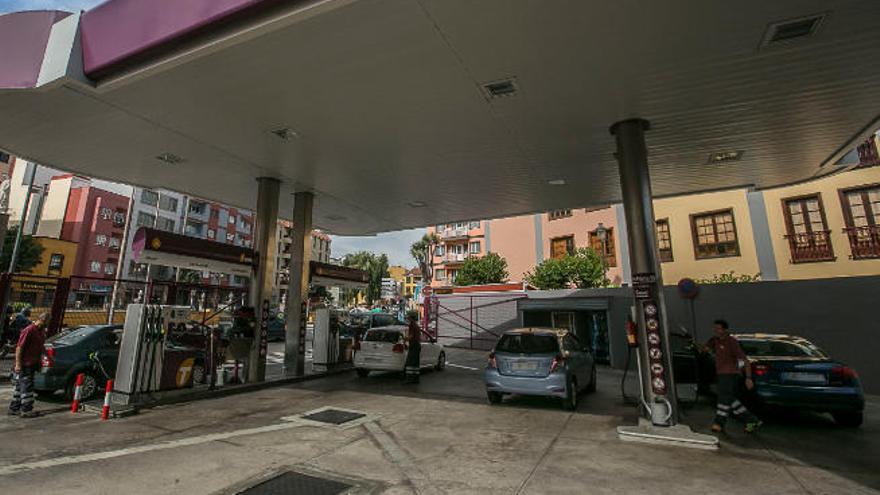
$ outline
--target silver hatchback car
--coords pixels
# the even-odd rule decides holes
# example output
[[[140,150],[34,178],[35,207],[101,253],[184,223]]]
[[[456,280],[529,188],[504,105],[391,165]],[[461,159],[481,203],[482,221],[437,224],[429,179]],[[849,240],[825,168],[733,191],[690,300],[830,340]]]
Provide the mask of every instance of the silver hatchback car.
[[[484,376],[489,403],[499,404],[505,394],[531,395],[562,398],[564,408],[571,410],[577,408],[579,391],[594,392],[596,388],[596,368],[593,356],[589,348],[578,341],[575,335],[566,330],[539,328],[524,328],[508,331],[503,334],[490,354]]]

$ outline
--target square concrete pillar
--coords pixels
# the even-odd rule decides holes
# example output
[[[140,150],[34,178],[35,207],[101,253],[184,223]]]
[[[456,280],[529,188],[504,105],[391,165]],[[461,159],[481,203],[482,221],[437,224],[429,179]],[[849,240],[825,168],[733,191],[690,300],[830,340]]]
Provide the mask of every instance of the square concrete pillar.
[[[311,245],[312,215],[314,195],[310,192],[299,192],[294,194],[294,205],[291,251],[291,259],[289,267],[289,282],[286,315],[287,319],[284,367],[286,376],[304,376],[305,369],[306,305],[310,275],[309,270],[309,264],[311,257]]]

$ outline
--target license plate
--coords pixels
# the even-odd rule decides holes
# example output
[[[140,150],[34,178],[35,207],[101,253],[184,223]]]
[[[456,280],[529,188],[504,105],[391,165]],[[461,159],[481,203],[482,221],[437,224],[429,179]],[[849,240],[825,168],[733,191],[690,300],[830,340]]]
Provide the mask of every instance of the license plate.
[[[537,363],[531,362],[513,362],[510,368],[514,371],[533,371],[537,370]]]
[[[816,384],[823,384],[827,383],[827,379],[825,375],[820,373],[796,372],[784,372],[781,376],[783,381]]]

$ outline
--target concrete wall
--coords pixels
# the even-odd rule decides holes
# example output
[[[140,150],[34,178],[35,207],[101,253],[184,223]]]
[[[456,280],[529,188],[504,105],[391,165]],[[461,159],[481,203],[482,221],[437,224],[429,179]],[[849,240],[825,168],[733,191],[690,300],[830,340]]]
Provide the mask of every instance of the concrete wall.
[[[726,318],[735,331],[762,331],[772,333],[789,333],[803,336],[822,348],[832,356],[854,367],[859,372],[866,392],[880,394],[880,361],[875,354],[880,348],[880,324],[874,311],[880,292],[880,276],[838,278],[815,280],[766,282],[747,284],[727,284],[703,286],[695,305],[699,340],[705,340],[710,336],[712,319]],[[689,310],[685,301],[681,300],[673,288],[667,287],[667,304],[671,325],[682,324],[690,328]]]
[[[880,324],[874,311],[880,292],[880,276],[793,281],[769,281],[745,284],[703,285],[694,304],[698,340],[705,341],[711,336],[713,319],[727,319],[734,331],[747,332],[787,333],[805,337],[828,352],[831,356],[852,366],[859,372],[866,392],[880,395],[880,361],[874,353],[880,348]],[[608,300],[610,354],[612,367],[624,367],[627,352],[624,323],[632,305],[631,290],[627,288],[553,291],[527,291],[528,297],[577,298],[598,298]],[[480,325],[496,333],[519,325],[516,300],[498,303],[503,299],[475,298],[474,307]],[[442,342],[448,344],[454,340],[459,344],[466,344],[469,333],[466,321],[451,314],[459,309],[466,318],[469,314],[469,298],[462,296],[442,296],[441,302],[447,309],[441,310],[440,334],[458,337]],[[691,314],[688,301],[681,299],[674,286],[666,286],[665,293],[670,327],[677,331],[680,325],[692,332]],[[673,338],[673,345],[682,344],[683,340]]]
[[[438,295],[440,306],[438,313],[438,334],[440,343],[447,346],[489,350],[494,347],[497,335],[506,330],[519,327],[520,323],[516,302],[520,298],[524,297],[522,292],[506,292],[485,294],[478,293],[462,295],[453,294],[445,295]]]

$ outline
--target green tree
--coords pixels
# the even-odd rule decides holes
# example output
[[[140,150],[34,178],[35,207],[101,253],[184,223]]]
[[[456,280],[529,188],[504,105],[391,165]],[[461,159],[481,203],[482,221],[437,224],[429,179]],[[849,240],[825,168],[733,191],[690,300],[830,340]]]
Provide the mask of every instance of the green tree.
[[[29,236],[23,235],[21,239],[18,258],[13,272],[27,272],[34,268],[40,261],[44,248],[38,241]],[[9,267],[16,237],[17,231],[14,229],[7,232],[5,237],[2,254],[0,257],[0,271],[6,271]]]
[[[389,276],[388,268],[389,264],[387,255],[383,254],[379,255],[365,251],[347,254],[343,259],[343,265],[349,267],[357,268],[368,272],[369,280],[366,295],[367,302],[371,304],[381,297],[381,279]]]
[[[457,272],[455,281],[455,285],[459,286],[489,284],[506,282],[508,278],[507,261],[497,253],[488,253],[482,257],[469,257]]]
[[[432,254],[436,246],[440,244],[441,240],[436,233],[427,233],[422,238],[411,245],[410,253],[417,263],[421,273],[424,285],[430,285],[433,279]]]
[[[578,250],[572,255],[568,255],[561,258],[545,260],[535,267],[534,271],[528,273],[525,278],[532,285],[542,290],[573,288],[571,287],[586,288],[607,286],[608,282],[600,255],[594,250],[590,248],[583,248]]]

